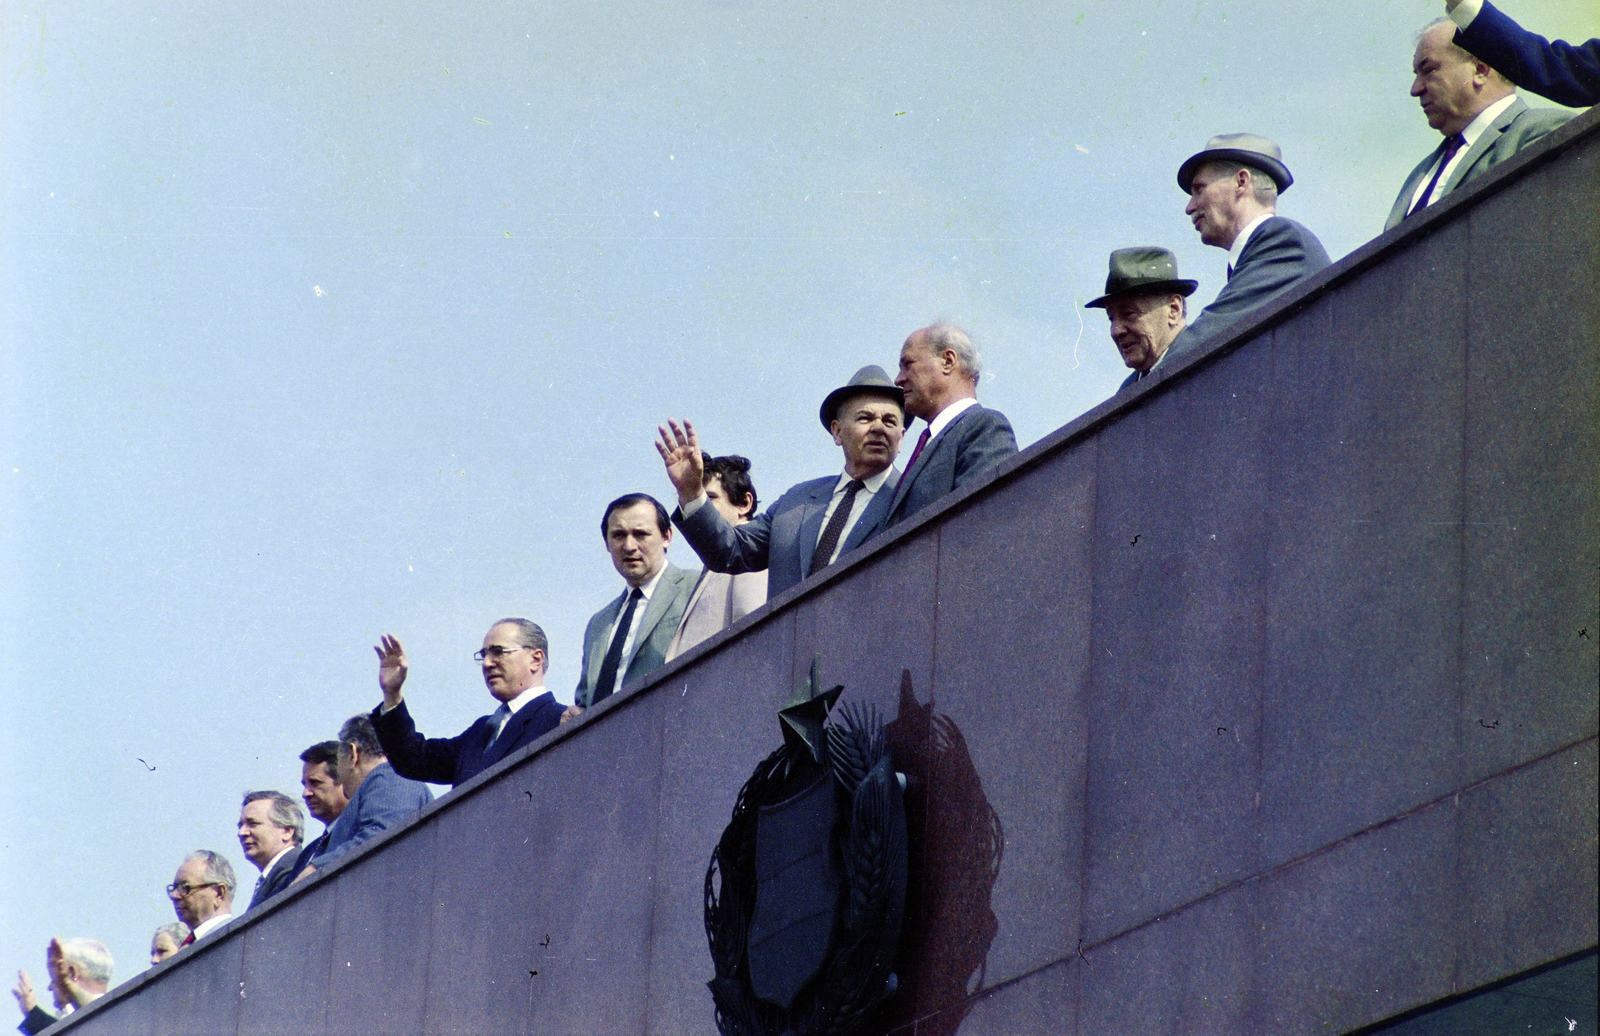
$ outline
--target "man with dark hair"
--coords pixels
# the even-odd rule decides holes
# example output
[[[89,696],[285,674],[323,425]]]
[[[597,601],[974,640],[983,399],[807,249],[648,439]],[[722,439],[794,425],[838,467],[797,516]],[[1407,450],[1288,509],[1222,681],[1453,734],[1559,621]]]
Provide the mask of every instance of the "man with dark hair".
[[[889,502],[883,528],[888,529],[954,491],[964,487],[1018,452],[1015,436],[1007,418],[997,410],[981,407],[976,398],[982,360],[975,344],[966,332],[952,324],[938,323],[914,332],[903,342],[895,384],[904,390],[906,414],[927,422]]]
[[[1085,303],[1085,308],[1104,308],[1110,321],[1111,336],[1123,361],[1132,371],[1118,389],[1125,389],[1150,373],[1167,354],[1173,342],[1186,326],[1186,297],[1196,290],[1199,282],[1177,278],[1176,256],[1167,249],[1147,246],[1119,249],[1111,253],[1104,295]]]
[[[586,708],[620,691],[627,683],[641,679],[663,664],[667,649],[677,629],[694,582],[693,575],[671,564],[665,555],[672,538],[672,528],[665,508],[649,494],[633,493],[612,501],[603,512],[602,533],[614,567],[626,583],[622,594],[593,615],[587,624],[580,680],[575,692],[575,704],[562,713],[562,723],[576,717]]]
[[[1600,38],[1575,45],[1560,40],[1552,41],[1524,29],[1486,0],[1447,0],[1447,15],[1456,26],[1453,42],[1502,73],[1512,84],[1564,105],[1583,108],[1600,103]]]
[[[221,854],[208,850],[197,850],[186,857],[175,875],[174,882],[166,888],[177,918],[191,928],[191,933],[181,944],[186,946],[206,936],[231,920],[231,907],[237,883],[232,866]]]
[[[338,733],[337,778],[349,801],[328,829],[324,847],[310,859],[295,880],[305,878],[337,861],[364,842],[415,813],[434,798],[426,784],[400,776],[389,763],[370,716],[359,714],[345,721]]]
[[[733,524],[712,503],[707,486],[707,473],[696,429],[690,420],[672,420],[660,428],[656,447],[680,501],[673,518],[710,571],[734,575],[766,570],[768,596],[778,595],[860,545],[881,529],[898,470],[894,468],[905,426],[904,393],[881,368],[869,365],[858,370],[847,384],[829,393],[820,406],[819,420],[843,452],[843,472],[793,485],[768,509],[745,523]]]
[[[289,886],[295,878],[294,868],[303,839],[304,817],[299,802],[277,791],[251,791],[244,796],[236,834],[247,859],[261,873],[247,909],[252,909]]]
[[[328,828],[348,805],[348,798],[337,778],[338,740],[315,743],[300,754],[302,765],[302,797],[308,813],[325,825],[323,833],[316,839],[306,842],[298,856],[294,868],[296,877],[327,844]]]
[[[665,656],[669,661],[736,622],[763,604],[767,600],[768,574],[766,570],[733,574],[717,572],[708,566],[703,570],[692,592],[677,630]],[[759,505],[749,474],[750,460],[736,455],[713,457],[703,454],[704,492],[708,501],[724,521],[736,528],[749,522]]]
[[[473,657],[480,665],[485,685],[500,706],[491,714],[480,718],[461,734],[450,739],[426,739],[417,732],[401,693],[409,667],[402,644],[393,635],[384,635],[375,650],[380,660],[379,681],[385,699],[370,715],[381,749],[397,774],[413,780],[457,786],[556,727],[562,708],[543,686],[548,663],[548,641],[541,627],[524,618],[507,618],[495,623],[484,637],[482,647]]]
[[[1413,170],[1399,192],[1385,224],[1387,231],[1494,168],[1569,120],[1574,113],[1548,109],[1531,109],[1516,96],[1514,85],[1487,62],[1454,44],[1455,22],[1441,17],[1420,32],[1413,62],[1414,78],[1409,94],[1418,99],[1429,125],[1444,137],[1438,147]]]
[[[1175,355],[1223,332],[1231,324],[1258,309],[1305,278],[1331,265],[1328,254],[1316,236],[1305,226],[1276,214],[1278,199],[1294,182],[1276,142],[1247,132],[1211,137],[1205,148],[1183,162],[1176,176],[1180,187],[1189,198],[1184,211],[1205,244],[1228,251],[1228,279],[1220,293],[1175,339],[1170,350]]]

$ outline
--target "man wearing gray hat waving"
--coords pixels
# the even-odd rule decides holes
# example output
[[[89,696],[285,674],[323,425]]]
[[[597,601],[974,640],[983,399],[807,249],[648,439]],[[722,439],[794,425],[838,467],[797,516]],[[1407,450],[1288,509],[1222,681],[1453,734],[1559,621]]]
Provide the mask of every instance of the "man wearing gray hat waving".
[[[1205,149],[1183,162],[1178,173],[1178,185],[1191,197],[1185,209],[1204,243],[1229,251],[1228,282],[1213,302],[1194,319],[1173,344],[1175,350],[1191,348],[1223,331],[1228,325],[1271,300],[1302,279],[1330,265],[1329,255],[1316,237],[1306,226],[1276,215],[1277,196],[1294,182],[1277,144],[1263,137],[1245,133],[1214,136]]]
[[[790,488],[769,510],[738,526],[730,525],[709,502],[704,490],[703,454],[692,422],[669,420],[655,445],[680,498],[673,520],[710,570],[733,574],[768,569],[768,596],[775,596],[849,552],[882,528],[899,471],[892,465],[899,451],[905,428],[904,394],[878,366],[861,368],[848,383],[828,394],[819,412],[820,420],[844,454],[844,473],[807,481]]]
[[[1178,279],[1175,255],[1168,249],[1144,246],[1119,249],[1111,253],[1105,295],[1085,303],[1087,308],[1105,308],[1109,319],[1111,336],[1125,364],[1134,370],[1118,389],[1126,388],[1147,375],[1164,358],[1172,344],[1186,325],[1186,298],[1196,290],[1198,281]]]

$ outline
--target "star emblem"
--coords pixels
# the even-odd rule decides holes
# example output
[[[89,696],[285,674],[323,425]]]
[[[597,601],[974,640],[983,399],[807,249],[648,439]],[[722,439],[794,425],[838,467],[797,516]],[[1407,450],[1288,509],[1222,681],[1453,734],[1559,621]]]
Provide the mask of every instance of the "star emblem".
[[[843,685],[837,685],[825,691],[819,691],[818,659],[814,658],[808,676],[796,684],[790,699],[779,712],[782,732],[787,746],[795,753],[806,752],[817,763],[823,763],[825,741],[824,724],[834,704],[844,689]]]

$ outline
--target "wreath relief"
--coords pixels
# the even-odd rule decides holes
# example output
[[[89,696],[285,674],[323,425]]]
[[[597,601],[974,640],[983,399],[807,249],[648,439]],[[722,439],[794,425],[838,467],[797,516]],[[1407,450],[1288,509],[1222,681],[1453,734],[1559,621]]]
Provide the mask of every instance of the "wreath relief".
[[[816,660],[779,715],[784,744],[760,762],[740,791],[730,821],[711,856],[705,882],[705,924],[716,976],[709,982],[721,1036],[846,1036],[862,1030],[872,1009],[893,994],[899,982],[891,970],[900,937],[907,883],[907,846],[902,774],[896,773],[877,710],[848,705],[826,724],[843,685],[820,692]]]

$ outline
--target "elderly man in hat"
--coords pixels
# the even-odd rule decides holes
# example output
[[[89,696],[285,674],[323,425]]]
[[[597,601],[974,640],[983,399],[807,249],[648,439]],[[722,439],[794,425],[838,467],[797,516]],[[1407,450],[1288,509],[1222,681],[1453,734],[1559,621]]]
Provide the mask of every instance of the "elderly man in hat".
[[[738,526],[731,525],[708,500],[704,490],[703,456],[695,428],[689,420],[667,422],[656,445],[680,500],[673,520],[710,570],[733,574],[768,569],[768,595],[776,596],[855,548],[881,529],[898,472],[893,463],[898,454],[905,428],[904,394],[879,366],[862,367],[847,384],[829,393],[820,409],[819,418],[843,453],[843,472],[794,485],[763,513]]]
[[[1086,303],[1087,308],[1104,308],[1110,321],[1110,333],[1123,361],[1133,371],[1118,389],[1125,389],[1149,374],[1164,357],[1186,324],[1186,298],[1196,290],[1198,281],[1179,279],[1174,253],[1159,247],[1141,246],[1119,249],[1111,253],[1105,294]]]
[[[1276,214],[1277,197],[1294,183],[1277,144],[1263,137],[1247,133],[1215,135],[1203,150],[1187,159],[1178,170],[1178,186],[1191,197],[1185,210],[1204,243],[1228,251],[1228,281],[1214,301],[1195,318],[1173,344],[1175,351],[1195,347],[1304,279],[1330,265],[1329,256],[1317,237],[1304,226]]]

